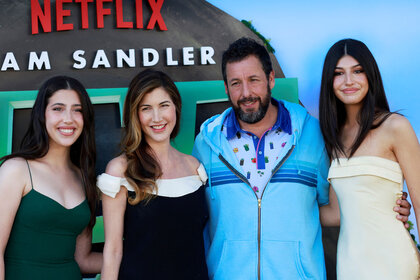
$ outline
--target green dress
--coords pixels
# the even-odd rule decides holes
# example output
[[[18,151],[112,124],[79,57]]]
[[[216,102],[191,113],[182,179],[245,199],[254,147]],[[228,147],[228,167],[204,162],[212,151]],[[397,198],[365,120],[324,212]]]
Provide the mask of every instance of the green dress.
[[[54,279],[69,280],[82,279],[80,270],[74,258],[76,238],[88,224],[90,217],[90,211],[86,199],[79,205],[71,209],[67,209],[54,200],[36,191],[32,186],[31,191],[23,197],[16,215],[5,252],[5,280],[45,280]]]

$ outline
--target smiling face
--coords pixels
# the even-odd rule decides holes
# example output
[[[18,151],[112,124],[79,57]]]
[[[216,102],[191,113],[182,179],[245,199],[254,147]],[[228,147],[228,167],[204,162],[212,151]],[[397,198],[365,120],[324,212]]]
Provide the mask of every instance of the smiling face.
[[[274,85],[274,71],[269,74],[268,80],[261,63],[256,56],[251,55],[237,62],[231,62],[226,64],[226,80],[225,88],[236,114],[240,121],[250,124],[256,123],[263,119],[266,113],[270,103],[271,91]]]
[[[62,89],[57,91],[49,98],[45,113],[45,122],[46,128],[49,138],[49,148],[57,146],[69,147],[74,144],[82,132],[84,124],[82,110],[82,106],[78,94],[73,90]]]
[[[140,103],[138,109],[138,115],[141,127],[145,139],[149,144],[160,142],[168,142],[169,144],[171,134],[177,121],[176,114],[176,109],[174,104],[169,95],[163,87],[159,87],[146,94]]]
[[[360,105],[363,101],[368,92],[369,86],[368,80],[363,68],[356,59],[348,55],[344,55],[338,62],[336,66],[334,75],[333,86],[334,92],[336,97],[346,105]]]

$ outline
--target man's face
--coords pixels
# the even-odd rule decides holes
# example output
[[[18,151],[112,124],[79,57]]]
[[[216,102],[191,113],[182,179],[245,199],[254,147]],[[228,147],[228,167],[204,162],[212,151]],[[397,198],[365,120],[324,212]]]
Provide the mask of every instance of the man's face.
[[[227,63],[226,68],[226,72],[227,84],[225,84],[225,88],[235,113],[239,120],[249,124],[253,124],[258,122],[264,118],[270,103],[271,95],[271,90],[274,85],[274,72],[270,72],[268,81],[261,63],[258,58],[253,55],[251,55],[238,62]]]

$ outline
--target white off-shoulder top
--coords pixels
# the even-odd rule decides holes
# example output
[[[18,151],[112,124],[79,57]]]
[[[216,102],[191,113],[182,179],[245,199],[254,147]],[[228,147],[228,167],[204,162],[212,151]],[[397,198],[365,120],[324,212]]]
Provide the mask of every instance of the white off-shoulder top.
[[[196,191],[206,182],[208,178],[204,167],[201,163],[197,170],[197,175],[188,176],[171,179],[157,179],[156,183],[158,188],[157,190],[153,190],[152,194],[160,196],[169,197],[178,197],[183,196]],[[129,191],[134,191],[134,188],[130,185],[125,177],[120,177],[112,176],[106,173],[103,173],[97,177],[97,185],[101,192],[110,197],[115,198],[116,194],[120,191],[121,186],[123,186]]]

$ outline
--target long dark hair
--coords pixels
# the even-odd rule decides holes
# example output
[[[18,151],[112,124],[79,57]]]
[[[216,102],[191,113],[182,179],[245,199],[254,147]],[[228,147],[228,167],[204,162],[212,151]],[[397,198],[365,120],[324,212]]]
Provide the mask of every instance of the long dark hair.
[[[22,140],[19,150],[0,159],[5,160],[12,158],[19,157],[29,160],[41,158],[47,154],[49,149],[49,138],[45,122],[45,111],[50,97],[59,90],[73,90],[78,94],[82,107],[83,122],[84,122],[82,133],[70,148],[70,158],[72,163],[80,169],[89,206],[91,213],[91,218],[89,224],[91,230],[95,223],[95,213],[97,198],[95,169],[96,157],[96,151],[94,127],[94,113],[93,106],[83,85],[77,80],[73,78],[64,76],[55,76],[45,81],[39,90],[32,111],[29,126]]]
[[[139,117],[139,105],[142,101],[145,95],[157,88],[163,88],[168,94],[175,106],[176,112],[176,123],[170,137],[171,139],[175,138],[179,130],[180,125],[181,105],[181,98],[178,90],[171,78],[162,72],[149,69],[141,72],[134,77],[129,86],[128,92],[125,100],[123,114],[124,129],[123,131],[122,150],[127,158],[127,167],[125,175],[128,181],[135,189],[135,197],[129,197],[128,202],[134,205],[145,199],[147,200],[151,198],[149,190],[156,189],[155,181],[162,175],[162,171],[153,151],[143,136]]]
[[[330,159],[338,158],[339,154],[343,154],[349,158],[354,154],[365,138],[371,129],[379,127],[391,114],[386,97],[380,72],[374,57],[365,44],[360,41],[352,39],[344,39],[335,43],[329,50],[325,58],[322,75],[321,87],[319,105],[319,114],[320,124],[326,147]],[[345,55],[349,55],[358,61],[364,70],[367,77],[369,88],[361,109],[358,115],[358,122],[360,126],[356,139],[350,148],[350,152],[346,154],[340,135],[347,116],[344,104],[335,96],[333,86],[335,68],[339,60]]]

